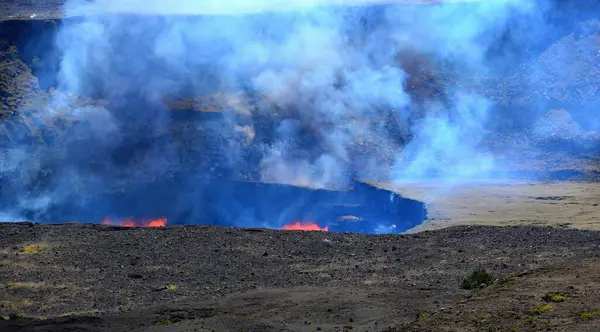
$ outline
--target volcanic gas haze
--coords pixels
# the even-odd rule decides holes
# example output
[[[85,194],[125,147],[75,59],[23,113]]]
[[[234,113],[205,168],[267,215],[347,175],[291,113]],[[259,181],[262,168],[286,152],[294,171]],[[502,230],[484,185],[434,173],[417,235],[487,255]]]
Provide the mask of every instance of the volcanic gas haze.
[[[489,95],[498,89],[488,81],[523,62],[517,74],[532,77],[517,93],[532,93],[539,85],[528,72],[539,73],[539,67],[529,56],[530,45],[541,47],[540,36],[553,36],[546,14],[555,6],[552,1],[524,0],[491,0],[476,2],[440,2],[426,6],[393,1],[293,1],[166,1],[72,0],[63,8],[70,19],[62,21],[54,41],[61,59],[54,74],[57,82],[47,107],[23,110],[18,117],[1,124],[12,139],[2,143],[3,213],[30,220],[65,214],[64,204],[86,211],[103,211],[89,218],[99,221],[118,210],[117,218],[150,219],[167,215],[161,206],[167,204],[190,220],[203,220],[201,210],[211,196],[207,183],[216,177],[309,185],[316,188],[346,188],[358,177],[396,182],[434,176],[457,181],[498,174],[494,156],[480,144],[490,131],[501,131],[518,124],[524,127],[545,110],[542,106],[513,110]],[[169,108],[178,97],[189,110],[212,110],[198,115],[199,121],[182,123]],[[90,210],[90,197],[124,191],[137,192],[145,199],[103,199]],[[179,177],[187,179],[154,191],[148,190],[150,184]],[[246,215],[235,226],[251,226]],[[222,211],[237,205],[223,204]],[[262,220],[260,226],[274,226]]]
[[[67,11],[89,14],[64,26],[58,39],[64,53],[60,75],[60,90],[80,94],[106,97],[118,121],[125,121],[134,136],[161,136],[168,121],[151,113],[150,108],[160,108],[160,96],[187,93],[202,95],[218,91],[225,92],[221,108],[230,110],[239,98],[257,101],[244,114],[254,117],[275,117],[269,140],[256,142],[255,148],[260,149],[260,178],[267,181],[290,182],[297,178],[307,178],[311,184],[320,187],[347,182],[354,173],[392,168],[392,176],[410,178],[441,171],[448,176],[470,176],[488,171],[492,164],[491,158],[476,151],[475,145],[482,135],[490,106],[485,97],[456,86],[448,87],[449,102],[428,101],[429,105],[418,105],[412,102],[405,86],[407,74],[398,62],[398,55],[406,50],[426,54],[436,62],[450,61],[463,70],[482,70],[486,67],[485,56],[489,46],[512,20],[529,20],[538,13],[531,1],[495,0],[472,4],[451,4],[422,7],[406,5],[339,7],[320,1],[297,1],[287,2],[262,0],[249,6],[248,2],[185,1],[167,5],[164,1],[144,2],[144,6],[119,1],[69,2]],[[389,155],[385,163],[369,161],[360,165],[353,165],[354,157],[364,144]],[[383,119],[391,118],[405,131],[410,132],[417,138],[405,147],[400,146]],[[228,166],[235,170],[246,166],[245,154],[236,144],[228,153]],[[148,162],[164,159],[169,146],[148,151]],[[124,12],[143,7],[143,12],[158,15],[99,15],[105,13]],[[212,11],[234,15],[166,16],[174,13],[205,14]],[[236,114],[230,121],[252,126],[257,123]],[[243,126],[243,140],[251,139],[256,130]],[[175,161],[164,162],[164,168]]]

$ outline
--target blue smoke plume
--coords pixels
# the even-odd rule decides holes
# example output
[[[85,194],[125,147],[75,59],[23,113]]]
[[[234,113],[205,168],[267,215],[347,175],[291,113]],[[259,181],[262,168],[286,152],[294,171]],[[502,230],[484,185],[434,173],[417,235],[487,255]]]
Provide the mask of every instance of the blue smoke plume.
[[[260,180],[326,186],[344,185],[355,171],[367,176],[389,169],[391,179],[438,175],[450,177],[468,177],[485,175],[494,164],[490,155],[481,155],[476,146],[482,136],[490,105],[486,98],[452,86],[452,104],[424,106],[427,114],[413,124],[407,119],[414,119],[410,97],[405,90],[407,73],[398,66],[398,54],[406,50],[415,50],[439,63],[452,62],[466,73],[486,71],[485,55],[490,45],[511,20],[535,14],[532,1],[496,0],[463,4],[366,6],[340,7],[334,5],[373,5],[373,1],[334,2],[320,1],[181,1],[174,4],[161,1],[106,1],[69,2],[68,12],[86,16],[65,26],[59,37],[59,44],[64,53],[60,76],[60,90],[78,94],[100,94],[119,103],[130,103],[131,93],[160,104],[161,95],[177,94],[183,91],[196,95],[226,91],[220,107],[227,110],[239,99],[258,98],[279,110],[293,113],[277,125],[275,141],[263,147],[260,168]],[[394,153],[389,164],[352,165],[352,149],[373,139],[379,150]],[[404,148],[395,144],[381,121],[391,114],[403,130],[414,132],[415,139]],[[303,151],[295,142],[306,125],[317,131],[321,151]],[[231,124],[251,143],[255,130],[250,119],[242,124]],[[143,130],[152,130],[159,136],[165,122],[153,119]],[[274,109],[249,109],[235,110],[248,118]],[[136,110],[134,117],[146,117],[147,110]]]
[[[480,145],[490,129],[497,129],[499,106],[484,93],[472,88],[474,76],[497,75],[512,58],[526,58],[517,50],[546,31],[545,14],[551,5],[541,0],[497,0],[452,2],[424,5],[387,1],[295,0],[225,1],[71,0],[65,7],[67,17],[57,36],[56,45],[62,54],[57,87],[49,107],[43,110],[35,125],[54,132],[54,144],[29,157],[18,144],[12,147],[3,169],[14,169],[18,164],[25,173],[20,187],[30,187],[40,182],[39,170],[53,164],[55,171],[37,196],[48,199],[23,200],[19,203],[44,209],[44,202],[70,199],[75,190],[80,198],[95,190],[115,190],[131,183],[149,182],[185,169],[200,172],[218,169],[233,177],[249,176],[256,180],[331,188],[344,187],[355,177],[395,182],[434,177],[456,181],[492,176],[497,171],[493,155]],[[187,128],[186,141],[173,141],[176,125],[167,111],[170,98],[209,97],[223,121]],[[420,76],[420,62],[453,78],[450,87],[443,83],[437,96],[420,96],[415,92],[423,82],[412,81]],[[219,151],[214,159],[201,157],[209,152],[202,135],[212,136]],[[513,48],[500,42],[514,25],[527,32],[512,38]],[[189,109],[204,108],[207,98],[196,98]],[[61,124],[66,113],[77,124]],[[94,100],[93,105],[81,106],[83,97]],[[189,187],[190,195],[203,196]]]

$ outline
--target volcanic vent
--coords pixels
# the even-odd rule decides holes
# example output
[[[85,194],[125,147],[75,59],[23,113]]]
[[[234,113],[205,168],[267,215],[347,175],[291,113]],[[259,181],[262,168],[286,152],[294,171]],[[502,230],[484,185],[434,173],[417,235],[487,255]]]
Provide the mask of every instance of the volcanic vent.
[[[403,197],[390,191],[379,189],[362,182],[354,182],[350,188],[343,190],[314,189],[290,185],[229,180],[221,178],[194,184],[198,191],[190,195],[197,198],[196,202],[183,198],[191,193],[178,189],[188,187],[192,176],[181,175],[169,180],[144,184],[125,191],[101,194],[50,207],[44,214],[36,214],[31,211],[23,211],[24,215],[38,222],[53,222],[84,221],[129,227],[158,227],[168,225],[185,225],[194,224],[242,227],[260,227],[293,230],[318,230],[338,232],[383,233],[399,233],[422,223],[426,218],[427,213],[424,203]]]

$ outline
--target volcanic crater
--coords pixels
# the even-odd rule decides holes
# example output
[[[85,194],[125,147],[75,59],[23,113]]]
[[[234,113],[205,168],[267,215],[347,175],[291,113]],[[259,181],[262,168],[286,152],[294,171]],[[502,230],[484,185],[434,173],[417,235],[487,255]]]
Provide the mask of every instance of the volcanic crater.
[[[598,86],[600,82],[598,4],[594,1],[531,1],[540,14],[528,20],[499,16],[504,7],[486,7],[483,2],[373,1],[349,9],[342,5],[322,12],[350,23],[343,39],[352,63],[328,77],[308,63],[281,82],[242,80],[232,87],[220,64],[235,45],[192,29],[210,42],[210,48],[194,47],[194,40],[176,33],[178,24],[217,24],[215,31],[230,39],[253,29],[244,17],[120,13],[86,17],[69,14],[69,1],[10,1],[0,4],[0,220],[0,264],[0,331],[597,331],[600,318],[599,256],[600,218]],[[258,15],[262,37],[277,46],[298,17],[268,12]],[[486,25],[499,18],[503,29],[469,37],[471,19],[483,14]],[[314,47],[296,47],[295,52],[327,51],[330,29],[308,37]],[[401,155],[426,161],[395,177]],[[380,69],[376,81],[356,70],[358,59]],[[400,76],[406,98],[382,98]],[[265,82],[282,89],[283,100],[254,87]],[[266,57],[268,47],[252,46],[244,51]],[[341,120],[325,116],[340,108],[351,114]],[[236,61],[242,75],[257,68]],[[307,105],[326,105],[327,112],[315,113]],[[435,15],[421,16],[423,8],[441,8]],[[405,22],[404,30],[389,31],[395,21]],[[461,53],[488,38],[483,48]],[[441,26],[427,27],[424,22],[433,17]],[[281,53],[276,60],[294,58],[294,52]],[[63,86],[79,82],[77,94]],[[349,136],[342,153],[335,148]],[[476,117],[483,108],[488,110],[486,119]],[[349,130],[328,135],[339,126]],[[495,166],[484,171],[491,156]],[[251,59],[236,53],[235,61]],[[516,5],[509,0],[490,4]],[[204,56],[213,62],[198,64]],[[464,65],[481,59],[479,66]]]

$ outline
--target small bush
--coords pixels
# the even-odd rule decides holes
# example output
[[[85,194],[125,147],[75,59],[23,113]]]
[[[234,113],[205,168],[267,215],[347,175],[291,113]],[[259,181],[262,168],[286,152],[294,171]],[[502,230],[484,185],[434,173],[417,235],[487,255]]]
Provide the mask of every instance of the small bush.
[[[491,275],[484,269],[477,269],[468,276],[463,279],[461,286],[464,289],[471,289],[482,288],[487,286],[493,283],[496,278]]]
[[[540,304],[532,309],[531,312],[532,314],[537,315],[541,315],[541,314],[551,310],[554,308],[551,305],[547,304]]]
[[[593,318],[596,317],[600,316],[600,310],[593,310],[595,311],[588,312],[584,312],[580,315],[580,319],[583,320],[588,320]]]
[[[173,324],[173,322],[171,320],[167,319],[166,320],[162,320],[155,323],[155,325],[160,326],[167,326]]]
[[[563,302],[566,300],[566,297],[556,293],[548,293],[544,295],[542,299],[547,302],[552,302],[556,303]]]
[[[39,253],[42,249],[40,246],[36,245],[27,245],[29,246],[25,246],[22,250],[21,253],[26,254],[34,254]]]
[[[537,326],[537,317],[531,316],[525,320],[525,324],[530,326],[533,327]]]
[[[473,319],[474,322],[479,322],[487,320],[490,316],[489,314],[482,314],[475,316]]]

